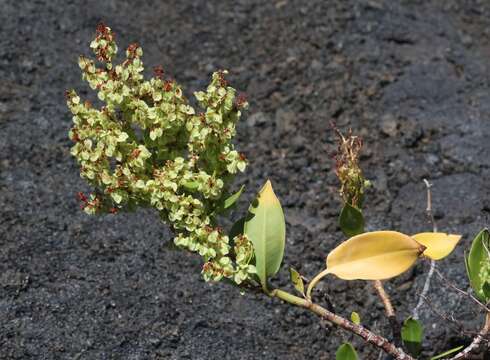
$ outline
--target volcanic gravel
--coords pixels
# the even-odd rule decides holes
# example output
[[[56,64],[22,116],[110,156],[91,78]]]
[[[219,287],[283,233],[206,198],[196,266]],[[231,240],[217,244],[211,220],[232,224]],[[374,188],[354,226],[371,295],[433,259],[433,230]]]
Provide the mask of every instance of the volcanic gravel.
[[[365,139],[362,166],[373,185],[366,196],[367,229],[395,229],[409,234],[432,229],[427,221],[424,177],[433,182],[433,205],[440,230],[465,235],[453,254],[436,265],[449,280],[467,291],[463,254],[475,234],[487,223],[490,210],[490,2],[474,0],[348,0],[132,1],[0,0],[0,359],[334,359],[337,346],[344,340],[353,341],[362,359],[378,359],[379,351],[308,313],[256,292],[245,293],[226,283],[204,283],[200,274],[202,263],[200,256],[172,248],[172,235],[153,210],[93,218],[80,211],[75,193],[89,190],[69,152],[71,117],[64,101],[64,89],[76,88],[83,98],[92,99],[95,95],[81,79],[76,56],[90,53],[88,45],[100,20],[112,28],[122,49],[135,40],[141,44],[148,73],[158,65],[185,87],[186,95],[205,87],[213,70],[228,68],[230,84],[248,95],[251,107],[238,127],[237,146],[251,161],[246,173],[237,177],[236,186],[247,185],[235,216],[240,216],[265,180],[270,178],[284,207],[287,223],[287,248],[283,266],[273,285],[291,289],[288,272],[290,265],[309,278],[323,268],[326,254],[344,239],[336,223],[341,203],[331,155],[335,148],[331,120],[344,131],[350,128]],[[483,317],[474,304],[450,289],[435,275],[420,317],[425,325],[424,357],[470,341],[470,336],[438,314],[453,316],[469,333],[479,330]],[[320,303],[331,303],[336,312],[347,317],[356,310],[367,327],[390,336],[384,311],[369,282],[344,282],[329,276],[319,286],[315,296]],[[401,320],[410,315],[425,281],[429,264],[421,260],[413,269],[386,284]]]

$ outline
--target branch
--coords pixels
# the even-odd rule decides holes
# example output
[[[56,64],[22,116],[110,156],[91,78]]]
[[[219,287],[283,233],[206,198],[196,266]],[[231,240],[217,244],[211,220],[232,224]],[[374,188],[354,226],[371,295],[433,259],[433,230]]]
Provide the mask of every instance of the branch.
[[[352,333],[357,335],[369,343],[383,350],[397,360],[416,360],[408,355],[401,349],[392,344],[385,338],[372,332],[361,325],[357,325],[346,319],[318,305],[311,302],[310,300],[301,298],[279,289],[275,289],[268,295],[279,298],[294,305],[307,309],[321,317]]]
[[[431,260],[430,265],[430,269],[421,294],[420,295],[419,301],[413,312],[413,316],[416,320],[418,317],[418,311],[425,299],[427,302],[427,294],[429,290],[431,278],[435,272],[445,284],[461,294],[465,295],[478,304],[478,305],[486,310],[486,316],[485,323],[479,334],[475,337],[470,345],[449,360],[467,359],[474,350],[478,349],[482,341],[488,334],[490,330],[490,310],[486,305],[482,303],[472,295],[458,288],[446,279],[435,266],[435,261]],[[437,232],[438,230],[436,221],[432,211],[432,197],[431,188],[433,185],[428,180],[423,179],[427,189],[427,205],[426,212],[429,219],[432,224],[433,232]]]
[[[433,185],[427,179],[423,179],[424,182],[426,186],[427,192],[427,202],[426,213],[431,223],[433,228],[433,232],[437,232],[438,230],[437,224],[432,210],[432,196],[431,189]]]
[[[417,304],[412,313],[412,317],[415,319],[419,319],[419,310],[423,304],[423,300],[427,295],[429,291],[430,287],[430,283],[434,273],[435,267],[435,261],[431,259],[430,264],[430,269],[425,281],[421,295]],[[423,179],[426,186],[427,192],[427,202],[426,213],[429,220],[432,225],[433,232],[437,232],[438,230],[437,224],[432,210],[432,194],[431,189],[433,185],[427,179]]]
[[[464,334],[471,337],[478,335],[478,333],[476,332],[471,332],[464,329],[464,327],[461,322],[460,322],[456,319],[455,319],[453,315],[448,315],[436,309],[436,308],[428,297],[423,297],[424,301],[428,304],[429,307],[436,315],[453,327],[453,331],[458,332],[456,333]]]
[[[480,345],[483,340],[488,334],[490,331],[490,313],[487,312],[484,326],[481,330],[479,334],[475,337],[470,345],[450,359],[449,360],[469,359],[470,353],[476,350],[480,347]]]
[[[372,282],[374,287],[378,293],[378,294],[382,301],[385,308],[386,314],[389,317],[394,317],[395,315],[395,311],[388,295],[385,290],[381,281],[377,280]]]
[[[465,291],[457,287],[452,283],[437,269],[435,269],[435,272],[439,277],[445,285],[451,288],[457,292],[467,297],[488,313],[490,313],[490,308],[488,307],[480,301],[474,296],[468,292]]]
[[[377,280],[372,282],[373,285],[379,296],[380,297],[385,308],[385,311],[388,318],[392,333],[392,340],[397,346],[401,345],[401,325],[397,319],[394,308],[392,304],[389,296],[386,292],[381,281]]]

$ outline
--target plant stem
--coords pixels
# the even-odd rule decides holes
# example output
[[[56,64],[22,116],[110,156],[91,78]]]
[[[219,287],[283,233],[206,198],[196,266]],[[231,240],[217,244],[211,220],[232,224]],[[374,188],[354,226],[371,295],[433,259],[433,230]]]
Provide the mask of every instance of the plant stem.
[[[431,259],[430,262],[430,269],[425,281],[421,295],[417,304],[412,313],[413,319],[419,319],[419,309],[422,307],[424,298],[427,294],[430,288],[430,283],[434,273],[435,269],[435,261]],[[426,213],[429,220],[432,225],[433,232],[437,232],[438,230],[437,224],[432,210],[432,193],[431,189],[433,185],[427,179],[423,179],[426,186],[427,192],[427,202]]]
[[[314,277],[309,283],[307,288],[306,297],[307,299],[311,300],[311,295],[312,291],[318,282],[329,273],[327,269],[325,269]]]
[[[416,360],[408,355],[401,349],[397,347],[386,339],[385,338],[374,333],[360,325],[357,325],[346,319],[336,314],[331,312],[319,305],[313,303],[308,299],[301,298],[279,289],[275,289],[268,294],[269,296],[279,298],[291,304],[307,309],[321,317],[346,330],[357,335],[369,343],[383,350],[398,360]]]
[[[486,316],[485,323],[479,334],[473,339],[472,343],[463,350],[450,359],[448,360],[453,360],[468,359],[472,351],[478,349],[481,343],[485,337],[489,334],[490,330],[490,312],[487,312]]]
[[[395,311],[388,295],[385,290],[381,281],[379,280],[375,280],[374,282],[373,280],[373,285],[382,301],[385,308],[386,314],[389,317],[394,317],[395,315]]]
[[[385,311],[388,318],[389,323],[391,327],[392,334],[392,340],[396,346],[401,346],[401,325],[397,319],[394,308],[392,304],[389,296],[386,292],[384,288],[383,284],[380,280],[376,280],[372,282],[372,283],[379,296],[380,297],[385,308]]]

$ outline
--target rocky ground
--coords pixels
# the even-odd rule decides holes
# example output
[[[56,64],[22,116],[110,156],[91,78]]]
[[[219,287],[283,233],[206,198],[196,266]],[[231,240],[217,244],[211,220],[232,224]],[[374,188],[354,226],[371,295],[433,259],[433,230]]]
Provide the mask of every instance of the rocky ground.
[[[83,96],[93,96],[81,80],[76,61],[79,54],[89,54],[88,44],[100,19],[116,30],[121,48],[136,40],[142,44],[148,69],[160,64],[190,92],[204,87],[213,69],[230,69],[232,85],[248,94],[252,106],[239,128],[238,145],[251,161],[248,172],[236,180],[248,186],[243,200],[250,200],[267,177],[271,179],[284,207],[288,225],[286,258],[275,285],[288,287],[288,266],[293,266],[308,277],[322,269],[327,252],[343,239],[335,222],[340,206],[331,158],[334,137],[328,123],[334,119],[342,130],[351,127],[366,140],[362,165],[374,185],[368,194],[366,215],[369,229],[393,228],[409,233],[430,229],[425,216],[424,177],[434,182],[434,205],[440,230],[465,234],[456,252],[438,265],[441,271],[461,288],[468,289],[462,254],[476,232],[487,224],[490,211],[490,75],[490,2],[479,0],[384,1],[364,0],[118,1],[1,1],[0,23],[0,359],[333,359],[337,344],[351,336],[320,322],[316,317],[259,294],[242,294],[231,285],[204,283],[200,275],[200,257],[168,247],[172,235],[152,211],[105,217],[90,217],[81,212],[74,194],[87,189],[69,152],[71,144],[67,134],[72,119],[65,105],[64,89],[78,88]],[[352,310],[359,312],[364,323],[376,331],[387,331],[383,310],[368,282],[344,282],[330,278],[321,284],[319,298],[328,297],[338,313],[348,316]],[[482,318],[474,306],[434,278],[430,293],[431,307],[459,319],[470,332],[479,328]],[[425,304],[420,315],[426,327],[425,356],[470,341],[464,332],[441,318]],[[407,317],[417,302],[428,266],[422,261],[413,269],[386,285],[401,318]],[[378,350],[353,340],[363,359],[378,359]]]

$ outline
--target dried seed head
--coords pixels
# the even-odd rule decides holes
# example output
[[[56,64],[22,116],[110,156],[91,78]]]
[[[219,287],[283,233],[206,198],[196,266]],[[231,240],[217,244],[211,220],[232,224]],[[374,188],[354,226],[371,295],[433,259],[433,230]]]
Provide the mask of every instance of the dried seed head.
[[[333,122],[331,125],[337,137],[337,150],[334,156],[335,164],[335,172],[341,184],[339,191],[343,201],[359,209],[362,205],[364,194],[364,190],[367,184],[362,171],[359,165],[359,158],[363,143],[361,138],[352,134],[351,128],[345,136],[341,133]]]

